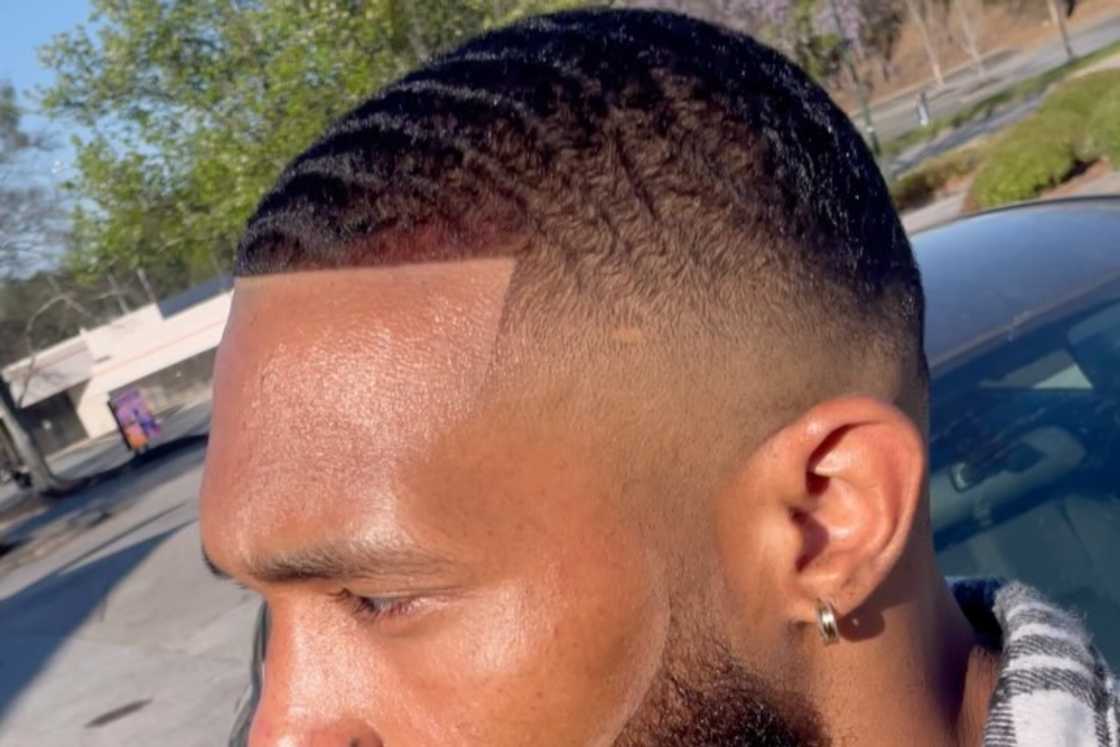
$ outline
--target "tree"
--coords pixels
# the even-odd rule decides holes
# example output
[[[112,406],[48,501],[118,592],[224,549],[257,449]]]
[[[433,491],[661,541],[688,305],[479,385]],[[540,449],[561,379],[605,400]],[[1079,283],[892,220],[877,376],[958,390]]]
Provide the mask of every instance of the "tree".
[[[574,6],[577,0],[107,0],[92,0],[94,25],[62,34],[40,51],[43,60],[56,74],[55,83],[44,93],[43,106],[48,115],[77,123],[92,134],[76,142],[78,175],[69,186],[80,199],[72,217],[81,269],[94,274],[110,262],[122,270],[144,268],[156,280],[163,263],[180,269],[192,281],[213,274],[215,265],[228,268],[238,235],[254,207],[288,161],[308,145],[327,123],[421,60],[470,35],[530,13]]]
[[[972,59],[976,69],[977,75],[984,75],[983,57],[979,48],[978,38],[971,12],[966,7],[966,0],[952,0],[959,16],[965,40],[966,50]]]
[[[944,79],[940,63],[930,33],[926,18],[923,14],[915,0],[906,0],[912,16],[918,28],[929,63],[938,87],[944,86]]]
[[[25,272],[29,265],[43,262],[50,252],[50,238],[55,231],[56,207],[45,189],[34,184],[20,169],[21,162],[28,154],[46,147],[45,138],[30,134],[21,127],[22,114],[11,83],[2,83],[0,87],[0,275],[9,279],[14,275]],[[0,376],[0,424],[5,429],[18,458],[29,471],[35,488],[46,491],[63,490],[67,484],[53,474],[30,434],[5,380]]]
[[[907,9],[901,0],[860,0],[861,14],[863,21],[860,31],[861,45],[866,55],[877,62],[882,79],[887,82],[893,75],[892,59],[895,53],[895,48],[900,37]]]
[[[863,52],[865,20],[863,6],[868,0],[836,0],[834,12],[832,0],[629,0],[623,4],[630,6],[667,9],[685,13],[741,31],[749,33],[779,49],[812,76],[823,82],[833,78],[841,68],[846,48],[850,45],[859,56]]]
[[[14,88],[10,82],[0,81],[0,278],[22,272],[30,265],[51,260],[52,247],[58,246],[60,219],[58,207],[49,189],[35,181],[28,172],[24,162],[28,156],[48,150],[48,139],[40,133],[30,133],[21,127],[22,114]]]

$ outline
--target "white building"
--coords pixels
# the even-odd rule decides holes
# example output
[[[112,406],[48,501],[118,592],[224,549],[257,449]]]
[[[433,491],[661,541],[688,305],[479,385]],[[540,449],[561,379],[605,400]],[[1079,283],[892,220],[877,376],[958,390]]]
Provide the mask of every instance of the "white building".
[[[52,452],[80,440],[114,432],[118,428],[109,406],[110,396],[130,385],[139,388],[156,413],[209,395],[214,354],[229,314],[231,284],[228,278],[218,278],[159,303],[147,305],[98,328],[88,330],[4,368],[0,374],[8,382],[13,398],[24,412],[43,451]]]

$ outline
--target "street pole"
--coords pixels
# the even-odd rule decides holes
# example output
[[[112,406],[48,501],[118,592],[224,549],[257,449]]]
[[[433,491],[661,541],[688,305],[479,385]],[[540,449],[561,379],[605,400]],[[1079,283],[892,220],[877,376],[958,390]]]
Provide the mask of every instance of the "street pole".
[[[865,127],[871,142],[871,147],[877,159],[881,154],[881,149],[877,133],[874,127],[868,102],[865,93],[862,81],[857,72],[851,57],[848,43],[841,23],[836,0],[830,0],[831,8],[842,47],[842,55],[850,75],[855,85]]]
[[[7,385],[4,381],[0,381],[0,424],[5,428],[15,451],[30,475],[33,488],[40,491],[59,491],[65,489],[67,483],[54,475],[28,430]]]
[[[1060,33],[1065,50],[1069,61],[1073,61],[1075,57],[1063,15],[1058,8],[1055,0],[1047,0],[1048,7],[1052,20],[1058,28]]]

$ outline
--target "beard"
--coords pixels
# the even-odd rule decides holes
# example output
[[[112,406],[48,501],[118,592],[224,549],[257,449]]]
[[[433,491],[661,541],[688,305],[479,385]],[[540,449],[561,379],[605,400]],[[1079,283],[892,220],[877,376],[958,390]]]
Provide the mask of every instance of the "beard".
[[[824,747],[830,742],[821,725],[819,715],[812,706],[799,697],[764,682],[738,662],[726,646],[709,639],[700,646],[699,653],[685,657],[678,654],[667,656],[644,702],[615,742],[615,747]]]

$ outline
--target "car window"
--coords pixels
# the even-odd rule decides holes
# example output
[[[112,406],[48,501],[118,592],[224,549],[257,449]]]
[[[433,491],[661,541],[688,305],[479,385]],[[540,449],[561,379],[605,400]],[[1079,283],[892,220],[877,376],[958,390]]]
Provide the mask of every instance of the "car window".
[[[1054,600],[1083,614],[1106,658],[1120,664],[1120,584],[1120,448],[1120,297],[1049,323],[1027,335],[1008,337],[991,352],[934,378],[931,435],[931,506],[941,568],[950,576],[992,575],[1019,579],[1039,587]]]
[[[1059,348],[1011,372],[980,382],[980,386],[987,387],[1050,389],[1092,389],[1092,384],[1067,350]]]

